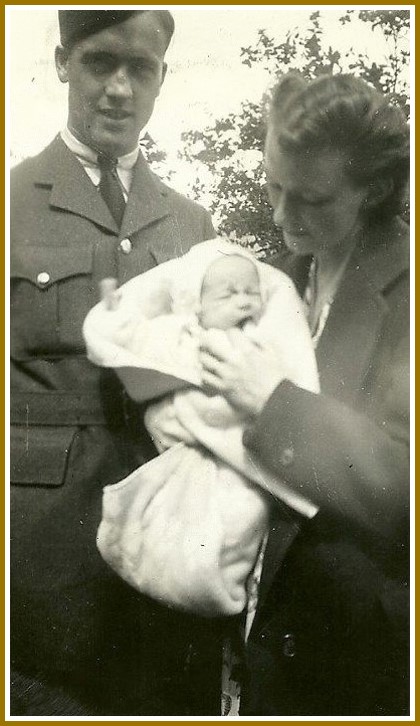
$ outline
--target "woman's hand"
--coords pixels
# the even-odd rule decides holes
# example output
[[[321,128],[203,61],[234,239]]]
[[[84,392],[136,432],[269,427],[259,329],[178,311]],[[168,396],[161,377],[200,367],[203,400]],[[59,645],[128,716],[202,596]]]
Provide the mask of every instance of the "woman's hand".
[[[273,391],[285,377],[284,368],[272,351],[249,339],[239,330],[234,329],[227,331],[209,330],[204,333],[200,342],[200,360],[202,367],[202,383],[222,395],[234,406],[249,414],[256,415],[261,411]]]

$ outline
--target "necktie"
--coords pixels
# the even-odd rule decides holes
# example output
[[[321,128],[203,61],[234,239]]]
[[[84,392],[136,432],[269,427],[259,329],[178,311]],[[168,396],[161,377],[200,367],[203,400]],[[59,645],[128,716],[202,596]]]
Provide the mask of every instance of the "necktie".
[[[102,196],[119,227],[121,226],[122,221],[126,204],[119,179],[118,179],[116,167],[116,161],[99,153],[98,158],[98,165],[101,172],[101,177],[99,185],[99,189]]]

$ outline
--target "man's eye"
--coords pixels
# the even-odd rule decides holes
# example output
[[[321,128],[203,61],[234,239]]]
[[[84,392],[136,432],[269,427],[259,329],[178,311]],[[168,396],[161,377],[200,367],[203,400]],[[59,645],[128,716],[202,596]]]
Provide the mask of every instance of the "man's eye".
[[[113,58],[109,56],[101,55],[94,55],[88,56],[85,60],[85,65],[88,66],[92,73],[99,75],[111,72],[115,66],[115,62]]]
[[[151,74],[155,72],[155,66],[151,62],[144,59],[140,59],[130,63],[130,70],[133,75],[144,75]]]

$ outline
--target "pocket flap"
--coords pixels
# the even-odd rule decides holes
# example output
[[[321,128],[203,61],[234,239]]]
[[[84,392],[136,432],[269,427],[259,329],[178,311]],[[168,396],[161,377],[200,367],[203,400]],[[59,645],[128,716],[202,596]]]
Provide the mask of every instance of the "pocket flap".
[[[90,273],[92,269],[92,259],[93,253],[91,244],[87,242],[82,245],[60,246],[53,247],[37,245],[16,246],[12,247],[10,265],[12,277],[26,279],[44,290],[57,281],[77,275]]]
[[[12,483],[21,484],[57,487],[63,485],[65,478],[68,458],[74,436],[78,429],[77,427],[25,426],[12,426],[10,434],[10,477]]]

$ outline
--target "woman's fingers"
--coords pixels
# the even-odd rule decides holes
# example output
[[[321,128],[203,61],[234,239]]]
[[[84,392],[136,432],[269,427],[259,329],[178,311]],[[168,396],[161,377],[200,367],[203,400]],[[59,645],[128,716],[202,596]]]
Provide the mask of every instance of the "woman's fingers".
[[[200,361],[203,371],[211,373],[221,378],[224,371],[224,366],[223,362],[219,360],[212,355],[204,351],[200,353]]]
[[[223,382],[219,377],[208,371],[203,370],[202,375],[202,384],[205,391],[211,394],[214,393],[223,393],[225,390],[225,386]]]
[[[201,355],[207,353],[220,361],[224,361],[229,360],[234,350],[230,341],[224,331],[214,330],[207,330],[201,337],[199,346]]]

